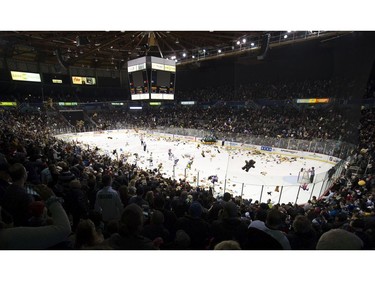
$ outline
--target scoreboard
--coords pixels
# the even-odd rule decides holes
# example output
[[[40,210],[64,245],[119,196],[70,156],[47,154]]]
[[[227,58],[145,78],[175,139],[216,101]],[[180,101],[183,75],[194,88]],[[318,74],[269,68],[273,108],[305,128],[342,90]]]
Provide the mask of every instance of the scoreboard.
[[[128,69],[130,92],[132,100],[174,100],[176,69],[175,61],[149,56],[132,60],[128,62]]]

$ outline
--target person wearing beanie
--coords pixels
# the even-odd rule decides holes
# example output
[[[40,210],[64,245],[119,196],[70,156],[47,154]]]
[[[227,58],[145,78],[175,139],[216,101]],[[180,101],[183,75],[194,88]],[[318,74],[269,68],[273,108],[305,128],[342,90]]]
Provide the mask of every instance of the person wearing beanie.
[[[213,221],[212,226],[212,234],[213,238],[211,241],[210,248],[213,248],[219,243],[226,240],[236,240],[239,244],[241,248],[244,244],[247,238],[247,232],[248,226],[246,222],[240,218],[239,208],[234,202],[230,201],[223,204],[223,208],[220,213],[218,220]]]
[[[178,218],[175,227],[176,230],[182,229],[188,234],[191,239],[191,249],[202,250],[206,248],[208,237],[209,239],[210,225],[206,221],[201,218],[203,212],[203,208],[199,202],[195,201],[189,206],[188,212],[185,216]]]
[[[361,250],[363,247],[363,241],[356,235],[346,230],[340,229],[333,229],[324,233],[320,238],[316,246],[316,250]]]

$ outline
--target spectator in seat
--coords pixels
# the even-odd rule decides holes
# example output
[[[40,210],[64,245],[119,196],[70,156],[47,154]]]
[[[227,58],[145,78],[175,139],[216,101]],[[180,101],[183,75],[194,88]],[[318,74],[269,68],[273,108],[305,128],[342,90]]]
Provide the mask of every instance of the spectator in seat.
[[[210,225],[205,221],[201,218],[203,211],[201,204],[195,201],[190,206],[188,210],[188,214],[182,217],[178,218],[175,227],[176,230],[182,229],[188,234],[191,239],[191,248],[197,250],[201,250],[205,249],[208,244],[209,235],[210,229]]]
[[[98,245],[103,242],[103,235],[99,232],[96,231],[95,224],[89,219],[85,219],[80,221],[77,227],[75,235],[74,244],[74,249],[83,249],[93,247]]]
[[[119,226],[119,233],[113,234],[111,237],[104,241],[104,244],[116,250],[153,250],[159,248],[153,244],[153,241],[141,235],[143,227],[144,217],[142,209],[137,204],[133,203],[127,206],[124,210],[122,214],[121,219]]]
[[[241,248],[238,242],[233,240],[226,240],[217,244],[214,248],[214,250],[241,250]]]
[[[211,247],[215,247],[215,245],[223,241],[228,240],[234,240],[243,246],[246,240],[247,231],[248,227],[247,223],[241,219],[238,206],[233,202],[230,201],[223,204],[223,208],[220,215],[219,214],[220,219],[213,222],[211,227],[212,231],[213,240],[211,242]]]
[[[340,229],[331,229],[323,234],[318,241],[316,248],[318,250],[359,250],[363,248],[363,241],[356,235],[346,230]]]
[[[292,250],[314,250],[316,246],[317,242],[317,235],[314,229],[313,229],[311,221],[305,216],[301,215],[297,215],[294,220],[292,225],[293,229],[286,235],[290,243]]]
[[[250,225],[248,231],[248,238],[245,245],[244,249],[265,250],[279,250],[283,249],[286,250],[290,250],[291,248],[290,244],[285,234],[281,231],[279,229],[282,224],[282,216],[280,212],[276,209],[272,209],[267,212],[267,217],[265,222],[258,220],[253,221]]]
[[[157,210],[154,210],[152,214],[150,222],[150,224],[144,226],[142,233],[143,235],[144,236],[152,240],[157,239],[155,238],[160,237],[163,239],[164,243],[170,242],[169,240],[170,234],[169,236],[169,232],[164,226],[164,217],[163,213]]]

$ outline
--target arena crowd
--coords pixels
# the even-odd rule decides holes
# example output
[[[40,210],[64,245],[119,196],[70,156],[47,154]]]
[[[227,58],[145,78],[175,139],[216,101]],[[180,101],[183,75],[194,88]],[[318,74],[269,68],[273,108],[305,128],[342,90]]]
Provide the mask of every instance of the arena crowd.
[[[375,109],[363,109],[360,123],[358,144],[345,169],[335,180],[328,193],[320,198],[314,197],[305,204],[261,202],[243,199],[228,192],[216,198],[209,187],[193,187],[182,179],[165,178],[155,170],[143,170],[135,165],[100,154],[96,148],[85,149],[77,143],[58,140],[52,135],[52,129],[64,125],[62,116],[43,113],[21,113],[17,111],[1,111],[0,130],[0,201],[1,210],[0,249],[67,249],[197,250],[228,249],[256,250],[269,249],[278,250],[375,249],[374,176],[374,153]],[[212,109],[162,112],[159,116],[148,116],[144,113],[130,114],[125,112],[116,116],[111,112],[97,114],[96,122],[123,122],[141,127],[156,125],[180,126],[214,130],[219,129],[244,133],[249,132],[263,136],[275,136],[303,138],[344,139],[349,126],[337,112],[309,111],[309,115],[295,111],[277,110],[262,108],[247,114],[246,110],[234,117],[230,109],[223,112]],[[285,124],[293,124],[294,130],[290,128]],[[357,167],[355,175],[351,167]],[[195,123],[196,119],[203,121]]]

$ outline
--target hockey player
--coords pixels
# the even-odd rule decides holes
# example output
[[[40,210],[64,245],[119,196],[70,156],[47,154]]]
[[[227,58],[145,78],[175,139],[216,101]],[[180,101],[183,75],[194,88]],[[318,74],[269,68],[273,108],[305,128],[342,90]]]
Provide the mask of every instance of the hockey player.
[[[152,151],[150,154],[149,160],[148,158],[149,162],[150,168],[153,167],[153,162]]]
[[[253,160],[246,161],[248,160],[245,161],[245,166],[242,167],[242,169],[246,171],[247,172],[248,172],[250,168],[255,168],[254,164],[257,163]]]
[[[135,156],[134,163],[134,164],[136,167],[139,160],[139,156],[138,153],[134,153],[133,155]]]
[[[191,165],[193,164],[194,158],[192,158],[194,157],[190,158],[189,162],[187,163],[187,167],[185,168],[190,169],[191,169]]]
[[[157,170],[159,174],[160,172],[161,171],[163,167],[163,163],[162,162],[158,164],[158,169]]]
[[[145,152],[147,147],[147,146],[145,141],[143,141],[143,148]]]
[[[308,191],[309,189],[308,190],[308,185],[310,182],[309,172],[306,169],[302,168],[301,170],[302,176],[301,176],[299,181],[300,185],[300,189],[301,188],[304,190]]]

